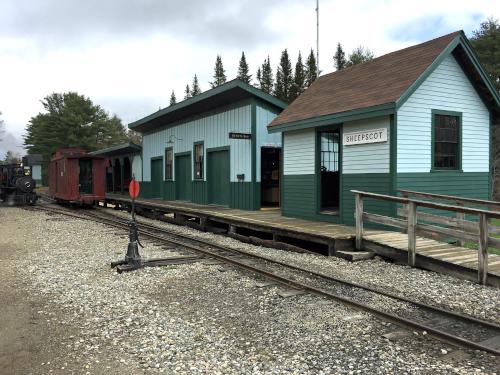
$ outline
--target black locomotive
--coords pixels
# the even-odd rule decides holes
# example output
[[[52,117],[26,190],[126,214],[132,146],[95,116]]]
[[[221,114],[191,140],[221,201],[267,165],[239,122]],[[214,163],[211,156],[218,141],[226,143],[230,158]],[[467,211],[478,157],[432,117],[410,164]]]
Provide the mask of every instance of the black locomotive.
[[[32,205],[36,203],[37,199],[37,195],[34,191],[37,182],[31,177],[31,169],[28,165],[23,167],[21,164],[0,164],[0,200],[10,205],[19,204],[28,204]]]

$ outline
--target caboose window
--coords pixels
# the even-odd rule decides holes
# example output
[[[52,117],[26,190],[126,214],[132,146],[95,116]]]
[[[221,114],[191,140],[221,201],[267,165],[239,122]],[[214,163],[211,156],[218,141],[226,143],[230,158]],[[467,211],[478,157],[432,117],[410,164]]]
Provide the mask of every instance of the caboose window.
[[[433,124],[433,170],[456,170],[460,169],[460,157],[461,141],[460,126],[461,119],[459,114],[448,114],[434,113]]]
[[[194,171],[195,173],[194,178],[197,179],[203,179],[203,174],[204,152],[204,147],[203,143],[199,143],[194,145]]]
[[[166,149],[165,164],[165,179],[168,180],[172,180],[173,178],[173,151],[170,147],[170,149]]]

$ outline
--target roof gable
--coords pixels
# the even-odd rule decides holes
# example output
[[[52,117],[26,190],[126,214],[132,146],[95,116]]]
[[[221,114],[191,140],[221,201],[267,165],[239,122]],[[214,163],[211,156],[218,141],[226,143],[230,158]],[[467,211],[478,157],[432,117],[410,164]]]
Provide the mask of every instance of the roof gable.
[[[149,131],[168,124],[183,120],[192,116],[213,110],[213,109],[251,98],[256,98],[280,110],[286,108],[287,104],[275,97],[237,79],[234,79],[224,84],[178,103],[160,110],[128,125],[129,128],[140,132]]]
[[[365,117],[380,113],[378,109],[382,108],[387,112],[391,107],[393,112],[403,104],[416,89],[441,62],[449,54],[458,50],[463,51],[478,76],[476,84],[480,84],[484,87],[483,96],[488,96],[490,104],[498,108],[498,94],[495,90],[491,91],[492,84],[479,63],[463,32],[458,31],[424,43],[387,54],[371,61],[325,75],[319,78],[269,125],[268,129],[272,132],[280,131],[285,128],[298,127],[305,127],[321,125],[329,120],[338,122],[365,112]]]

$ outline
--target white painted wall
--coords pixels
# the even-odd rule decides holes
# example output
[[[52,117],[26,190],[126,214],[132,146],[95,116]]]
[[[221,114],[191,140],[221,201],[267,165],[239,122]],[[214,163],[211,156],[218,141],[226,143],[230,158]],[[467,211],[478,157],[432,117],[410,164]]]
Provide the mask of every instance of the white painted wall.
[[[390,173],[390,116],[379,117],[343,123],[343,133],[363,131],[383,128],[387,129],[388,138],[387,142],[342,146],[342,174],[348,174],[371,173]]]
[[[32,173],[32,178],[37,181],[41,181],[42,177],[42,174],[41,165],[34,165],[31,167]]]
[[[149,134],[143,136],[143,181],[151,181],[151,157],[163,156],[163,163],[165,163],[165,148],[173,147],[174,154],[188,151],[193,152],[193,143],[200,141],[204,141],[205,152],[204,175],[206,179],[206,171],[207,149],[217,147],[230,146],[230,181],[237,181],[237,174],[245,174],[245,181],[251,181],[251,140],[229,139],[229,131],[251,133],[251,105],[247,105],[229,110],[184,123]],[[167,144],[169,139],[174,139],[174,144]],[[173,169],[175,170],[175,157]]]
[[[290,132],[286,132],[284,135],[284,165],[283,167],[284,175],[296,175],[315,174],[315,152],[316,134],[315,129],[307,129]]]
[[[489,172],[489,112],[465,74],[454,57],[451,55],[446,58],[410,97],[397,112],[397,173],[412,172],[429,172],[431,168],[431,130],[432,122],[431,109],[462,112],[462,167],[464,172]]]
[[[259,183],[261,179],[261,147],[281,147],[281,132],[275,133],[270,134],[267,130],[267,126],[277,115],[276,113],[264,107],[257,105],[256,112],[256,148],[257,146],[256,155],[256,179]]]

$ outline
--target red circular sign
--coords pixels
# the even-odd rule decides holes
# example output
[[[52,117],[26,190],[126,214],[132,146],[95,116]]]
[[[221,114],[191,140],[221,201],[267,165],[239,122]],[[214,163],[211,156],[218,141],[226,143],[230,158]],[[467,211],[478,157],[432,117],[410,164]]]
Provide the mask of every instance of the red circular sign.
[[[134,179],[132,179],[129,185],[129,193],[130,197],[134,199],[138,197],[140,189],[140,185],[139,182]]]

